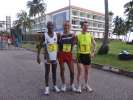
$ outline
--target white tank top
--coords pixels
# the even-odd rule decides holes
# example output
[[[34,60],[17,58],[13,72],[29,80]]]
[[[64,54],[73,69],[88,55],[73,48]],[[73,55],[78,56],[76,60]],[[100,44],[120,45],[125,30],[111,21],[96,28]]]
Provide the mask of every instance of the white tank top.
[[[54,37],[50,37],[48,34],[48,33],[43,34],[45,35],[45,41],[46,49],[48,53],[49,60],[56,60],[57,58],[57,35],[54,31],[53,36]]]

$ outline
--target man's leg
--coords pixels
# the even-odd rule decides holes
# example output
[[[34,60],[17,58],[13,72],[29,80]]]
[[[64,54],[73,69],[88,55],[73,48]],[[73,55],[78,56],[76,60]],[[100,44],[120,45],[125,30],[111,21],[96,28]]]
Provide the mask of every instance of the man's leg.
[[[62,83],[61,90],[65,92],[66,91],[66,87],[64,73],[65,70],[64,65],[64,56],[62,52],[60,52],[58,56],[59,63],[60,67],[60,75]]]
[[[45,64],[45,83],[46,87],[49,86],[49,76],[50,68],[50,64],[46,63]]]
[[[74,63],[73,65],[72,61],[68,61],[70,62],[67,62],[68,68],[69,66],[70,78],[70,84],[71,86],[74,82]]]
[[[82,84],[82,81],[81,83],[83,76],[83,64],[79,63],[77,63],[77,71],[78,69],[77,78],[77,83],[78,85],[77,92],[80,93],[82,92],[81,88]]]
[[[90,91],[88,92],[92,92],[93,90],[89,85],[88,81],[90,80],[90,77],[91,65],[84,65],[84,75],[85,85],[85,89],[88,90]]]
[[[83,84],[81,83],[83,76],[83,66],[84,68],[83,63],[83,55],[81,54],[79,54],[78,57],[77,70],[78,70],[77,77],[77,83],[78,85],[77,92],[80,93],[82,92],[81,85]]]
[[[65,72],[64,64],[60,63],[60,74],[62,82],[62,84],[66,84],[65,83],[64,70]]]
[[[45,64],[45,85],[46,85],[44,94],[48,95],[50,93],[49,84],[49,76],[50,68],[50,64],[46,63]]]
[[[56,75],[57,63],[53,64],[52,65],[52,75],[53,85],[56,85]]]
[[[76,89],[74,83],[74,64],[72,60],[72,54],[71,53],[67,53],[65,57],[66,57],[66,62],[69,68],[70,76],[70,81],[71,89],[72,91],[76,91]]]
[[[83,56],[85,57],[84,60],[84,66],[83,64],[84,70],[84,76],[85,84],[85,88],[91,92],[93,91],[90,87],[88,83],[88,81],[90,78],[91,64],[91,60],[90,55],[86,54],[88,55]],[[88,60],[85,60],[86,59]]]
[[[81,76],[82,69],[80,64],[78,62],[77,65],[77,84],[80,84]]]
[[[56,92],[60,92],[59,88],[56,86],[56,74],[57,64],[55,60],[52,64],[52,77],[53,81],[54,89]]]
[[[61,89],[64,93],[66,90],[66,86],[65,81],[64,70],[65,72],[64,64],[62,63],[60,63],[60,73],[62,84]]]
[[[84,65],[84,76],[85,84],[89,83],[88,82],[89,79],[90,81],[90,76],[91,68],[91,64],[87,65]]]

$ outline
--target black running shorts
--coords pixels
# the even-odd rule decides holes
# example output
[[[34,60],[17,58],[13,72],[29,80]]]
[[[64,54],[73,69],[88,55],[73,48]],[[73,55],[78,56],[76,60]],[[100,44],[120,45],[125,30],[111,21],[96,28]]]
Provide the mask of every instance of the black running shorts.
[[[79,63],[81,63],[85,65],[90,65],[91,63],[91,59],[90,54],[79,54],[79,60],[78,58]]]

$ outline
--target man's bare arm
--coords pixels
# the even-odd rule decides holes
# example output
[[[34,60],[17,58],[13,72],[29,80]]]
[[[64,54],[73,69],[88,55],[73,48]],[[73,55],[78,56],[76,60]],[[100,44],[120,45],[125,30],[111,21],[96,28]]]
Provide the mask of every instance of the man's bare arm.
[[[37,37],[37,42],[36,46],[37,50],[37,61],[40,65],[40,55],[41,49],[43,46],[43,41],[44,43],[43,38],[43,34],[38,34]]]
[[[92,55],[93,57],[96,53],[96,42],[94,38],[92,38]]]

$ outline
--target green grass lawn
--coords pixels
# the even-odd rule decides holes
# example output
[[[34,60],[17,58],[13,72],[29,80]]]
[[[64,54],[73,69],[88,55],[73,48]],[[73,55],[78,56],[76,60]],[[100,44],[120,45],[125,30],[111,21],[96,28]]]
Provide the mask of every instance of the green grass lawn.
[[[36,47],[35,44],[31,43],[22,43],[22,48],[30,49],[34,51],[36,51]]]
[[[112,40],[111,42],[110,40],[109,47],[110,47],[109,54],[105,55],[96,55],[96,56],[92,61],[93,63],[98,64],[106,65],[110,65],[115,68],[123,69],[128,71],[132,71],[133,73],[133,60],[127,61],[122,61],[118,60],[118,57],[117,57],[120,51],[125,50],[126,50],[133,54],[133,45],[126,44],[126,43],[119,41]],[[36,51],[35,44],[27,43],[25,43],[21,46],[25,48],[32,49],[34,51]],[[97,51],[101,45],[101,42],[99,41],[97,41]]]
[[[127,61],[120,61],[117,56],[118,56],[119,52],[123,50],[126,50],[133,54],[133,45],[130,45],[120,41],[118,41],[112,40],[114,41],[110,41],[109,46],[110,47],[109,54],[105,55],[96,55],[96,56],[93,60],[92,62],[97,64],[110,65],[111,65],[116,68],[123,69],[129,71],[133,71],[133,60]],[[97,49],[101,46],[101,42],[99,41],[97,41]]]

